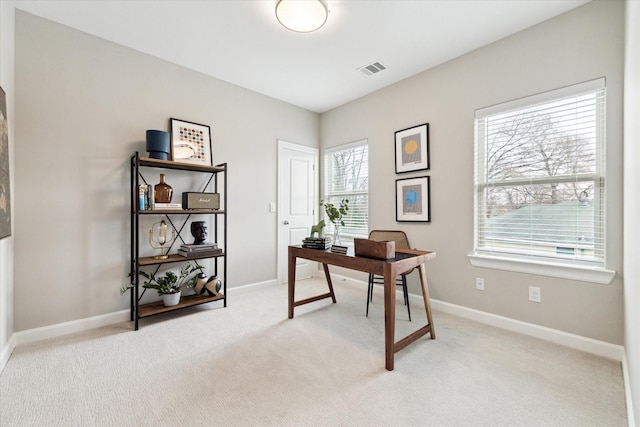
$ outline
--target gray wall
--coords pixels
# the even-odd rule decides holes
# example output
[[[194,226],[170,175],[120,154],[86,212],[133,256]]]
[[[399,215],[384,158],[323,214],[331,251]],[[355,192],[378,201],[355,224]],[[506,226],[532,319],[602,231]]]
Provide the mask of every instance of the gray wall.
[[[324,114],[321,118],[322,147],[329,147],[367,137],[370,145],[370,228],[401,228],[409,234],[412,246],[437,251],[437,258],[427,265],[431,298],[616,344],[623,343],[622,254],[622,83],[624,20],[624,3],[620,1],[595,1],[574,10]],[[472,267],[467,257],[473,250],[473,191],[474,133],[473,122],[475,109],[603,76],[607,79],[607,233],[608,267],[619,273],[610,285],[604,285]],[[395,223],[395,179],[421,174],[395,174],[393,132],[425,122],[430,123],[431,170],[425,173],[431,176],[431,224]],[[541,287],[542,304],[528,302],[528,285]],[[475,291],[475,277],[484,277],[486,288],[485,292]],[[417,280],[414,276],[411,290],[418,293]]]
[[[640,200],[638,196],[638,183],[640,183],[640,130],[640,85],[640,2],[630,0],[626,5],[625,74],[625,94],[624,175],[624,231],[624,258],[625,278],[624,282],[625,306],[625,335],[624,342],[628,367],[630,394],[635,398],[631,405],[636,423],[640,422],[640,311],[638,307],[640,300],[640,238]]]
[[[269,202],[277,201],[277,138],[314,147],[318,145],[319,118],[316,114],[157,59],[18,10],[16,17],[16,126],[15,169],[15,327],[17,331],[113,312],[128,307],[128,297],[120,296],[119,289],[126,280],[129,264],[129,158],[135,150],[144,151],[145,129],[168,129],[168,118],[174,117],[212,126],[214,163],[229,162],[229,201],[228,286],[232,287],[275,279],[276,275],[276,214],[269,212]],[[187,191],[179,177],[167,176],[176,191]],[[156,170],[152,183],[158,182]]]
[[[11,173],[11,207],[14,208],[14,190],[15,178],[13,174],[15,169],[14,160],[14,132],[15,118],[14,101],[15,97],[14,82],[14,7],[6,2],[0,2],[0,83],[7,96],[7,108],[9,131],[9,161]],[[14,273],[13,262],[14,252],[14,235],[0,240],[0,373],[8,359],[15,343],[13,337],[14,325],[13,283]]]

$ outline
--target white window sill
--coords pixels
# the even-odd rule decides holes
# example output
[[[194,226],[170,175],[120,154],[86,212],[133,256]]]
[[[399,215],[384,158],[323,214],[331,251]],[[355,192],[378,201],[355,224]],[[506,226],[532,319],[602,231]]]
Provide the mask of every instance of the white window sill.
[[[467,255],[471,264],[476,267],[489,268],[531,274],[574,280],[603,284],[609,284],[613,279],[616,273],[616,271],[597,268],[564,264],[548,263],[538,261],[520,260],[496,256],[473,254]]]

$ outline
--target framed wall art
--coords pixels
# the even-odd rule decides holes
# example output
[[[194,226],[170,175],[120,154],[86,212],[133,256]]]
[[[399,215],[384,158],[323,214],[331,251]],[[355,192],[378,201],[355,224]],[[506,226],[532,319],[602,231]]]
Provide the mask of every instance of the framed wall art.
[[[0,86],[0,178],[0,240],[11,235],[11,217],[10,194],[10,175],[9,152],[9,146],[8,123],[6,97],[4,90]]]
[[[213,159],[211,143],[211,132],[209,126],[172,118],[170,119],[171,149],[171,159],[175,162],[188,163],[206,166],[213,166]]]
[[[429,124],[425,123],[417,126],[395,132],[395,167],[396,173],[400,173],[423,170],[428,170],[430,166],[429,161]]]
[[[430,176],[400,179],[396,180],[396,222],[430,222]]]

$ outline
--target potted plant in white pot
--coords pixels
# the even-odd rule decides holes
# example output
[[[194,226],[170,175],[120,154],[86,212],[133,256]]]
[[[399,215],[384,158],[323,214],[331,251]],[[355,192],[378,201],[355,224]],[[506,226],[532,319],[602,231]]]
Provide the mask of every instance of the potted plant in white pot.
[[[179,304],[182,288],[192,287],[196,282],[196,276],[192,277],[189,281],[185,281],[191,274],[198,271],[201,273],[204,267],[196,263],[186,262],[181,268],[179,276],[172,271],[168,271],[162,276],[156,276],[155,273],[148,273],[144,271],[139,271],[139,275],[146,279],[141,286],[146,289],[155,289],[159,295],[163,297],[163,302],[165,306],[173,306]],[[121,288],[121,294],[134,286],[134,283],[129,283]]]

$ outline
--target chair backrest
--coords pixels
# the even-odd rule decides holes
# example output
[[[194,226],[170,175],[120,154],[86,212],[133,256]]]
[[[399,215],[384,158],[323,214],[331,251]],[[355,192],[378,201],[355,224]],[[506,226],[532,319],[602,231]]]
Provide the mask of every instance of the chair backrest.
[[[396,230],[372,230],[369,234],[369,239],[376,241],[394,241],[397,249],[411,249],[406,233],[404,231]]]

